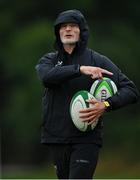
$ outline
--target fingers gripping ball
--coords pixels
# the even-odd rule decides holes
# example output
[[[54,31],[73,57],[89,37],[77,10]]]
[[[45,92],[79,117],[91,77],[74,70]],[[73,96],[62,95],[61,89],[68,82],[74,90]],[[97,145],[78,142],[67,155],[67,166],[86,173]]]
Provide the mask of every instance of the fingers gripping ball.
[[[99,79],[95,81],[94,82],[91,87],[90,92],[97,100],[102,101],[103,101],[112,96],[117,92],[117,87],[115,83],[109,78],[104,77],[103,79]]]
[[[73,97],[70,104],[70,112],[71,118],[75,126],[81,131],[85,132],[91,130],[93,130],[97,124],[98,123],[98,119],[97,121],[90,125],[88,125],[88,122],[84,122],[83,123],[82,118],[80,118],[80,114],[79,111],[84,108],[88,108],[93,106],[94,105],[87,103],[89,102],[86,102],[87,99],[91,99],[94,98],[95,100],[94,96],[87,91],[83,90],[79,91],[78,91]]]

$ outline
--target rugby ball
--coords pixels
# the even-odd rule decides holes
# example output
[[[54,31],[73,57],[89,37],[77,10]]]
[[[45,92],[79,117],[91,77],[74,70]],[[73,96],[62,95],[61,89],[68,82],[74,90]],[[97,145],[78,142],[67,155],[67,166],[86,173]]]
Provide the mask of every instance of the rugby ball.
[[[101,78],[103,79],[99,79],[95,81],[94,82],[91,87],[90,92],[97,100],[102,101],[103,101],[112,96],[117,92],[117,87],[115,83],[109,78],[105,77]]]
[[[94,98],[95,100],[94,96],[87,91],[83,90],[79,91],[72,97],[70,104],[70,112],[71,118],[74,124],[79,130],[84,132],[86,131],[93,130],[95,127],[98,121],[98,120],[97,118],[96,122],[90,125],[88,125],[88,122],[84,122],[83,123],[82,118],[78,117],[81,115],[79,112],[81,109],[86,108],[92,107],[94,105],[87,103],[89,102],[86,102],[87,99],[91,99]]]

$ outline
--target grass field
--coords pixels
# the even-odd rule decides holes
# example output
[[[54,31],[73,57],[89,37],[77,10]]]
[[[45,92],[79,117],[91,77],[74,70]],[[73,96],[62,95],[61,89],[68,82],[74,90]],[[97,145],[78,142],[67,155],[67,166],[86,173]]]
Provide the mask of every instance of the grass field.
[[[140,179],[140,164],[131,163],[127,163],[122,160],[123,158],[121,157],[119,158],[115,159],[109,159],[99,160],[99,161],[94,178],[99,179]],[[11,165],[9,166],[5,166],[2,173],[2,178],[5,179],[53,179],[57,178],[55,174],[55,173],[54,169],[52,165],[43,165],[39,167],[29,166],[19,166]]]

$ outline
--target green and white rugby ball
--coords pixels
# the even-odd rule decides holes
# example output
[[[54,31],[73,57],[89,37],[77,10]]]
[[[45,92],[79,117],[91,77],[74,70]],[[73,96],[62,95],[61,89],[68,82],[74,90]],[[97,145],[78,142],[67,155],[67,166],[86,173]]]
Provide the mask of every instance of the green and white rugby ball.
[[[99,79],[95,81],[94,82],[91,87],[90,92],[97,100],[102,101],[103,101],[112,96],[117,92],[117,87],[115,83],[109,78],[103,77],[105,78]]]
[[[86,131],[93,130],[97,124],[98,123],[98,119],[97,118],[96,122],[91,125],[88,125],[88,122],[83,122],[81,118],[80,119],[80,115],[79,111],[82,109],[88,108],[93,106],[93,105],[88,103],[88,102],[85,101],[88,99],[95,99],[94,96],[87,91],[83,90],[82,90],[80,91],[79,91],[75,94],[71,100],[70,107],[70,112],[71,118],[74,124],[79,130],[84,132]]]

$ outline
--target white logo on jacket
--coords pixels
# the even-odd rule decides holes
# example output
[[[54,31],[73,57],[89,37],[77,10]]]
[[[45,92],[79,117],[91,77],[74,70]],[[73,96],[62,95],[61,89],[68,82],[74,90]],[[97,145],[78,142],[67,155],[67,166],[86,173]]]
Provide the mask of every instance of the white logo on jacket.
[[[58,61],[56,65],[54,66],[62,66],[63,62],[62,61]]]

